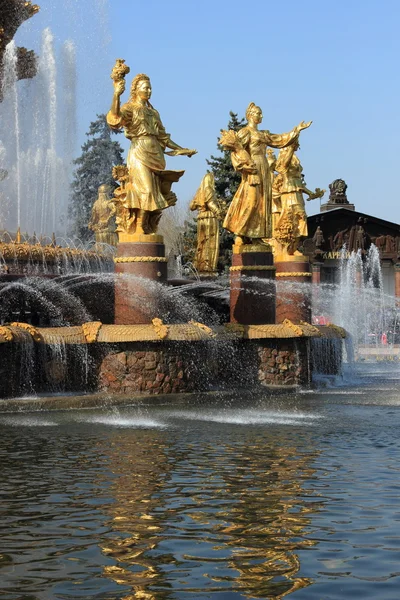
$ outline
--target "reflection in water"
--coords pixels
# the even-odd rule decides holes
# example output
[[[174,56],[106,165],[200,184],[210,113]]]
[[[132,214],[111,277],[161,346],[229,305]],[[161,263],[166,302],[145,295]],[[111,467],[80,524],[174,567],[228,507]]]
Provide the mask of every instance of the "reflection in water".
[[[123,596],[124,599],[137,598],[150,599],[154,596],[145,590],[151,585],[164,585],[162,580],[164,575],[160,565],[152,560],[149,554],[162,540],[162,526],[154,511],[159,505],[159,492],[168,476],[171,467],[166,454],[166,443],[161,434],[155,430],[148,430],[133,439],[131,434],[118,432],[111,438],[108,449],[109,459],[109,467],[117,477],[110,490],[115,502],[108,507],[107,512],[113,520],[107,524],[114,533],[101,543],[102,552],[115,560],[116,564],[104,566],[104,574],[120,585],[128,586],[134,595]]]
[[[119,433],[108,447],[109,465],[116,477],[110,489],[116,503],[108,505],[107,511],[112,517],[111,528],[114,534],[101,544],[103,553],[115,560],[117,564],[104,567],[104,574],[120,585],[129,586],[129,593],[123,598],[165,599],[191,595],[196,598],[235,590],[239,597],[279,599],[313,582],[299,575],[300,563],[297,551],[313,546],[316,542],[307,538],[307,527],[310,522],[309,514],[318,511],[320,505],[304,485],[314,474],[310,464],[319,454],[314,448],[302,449],[302,454],[293,446],[285,447],[285,438],[277,436],[272,440],[260,435],[250,444],[248,435],[220,444],[217,428],[212,439],[168,445],[161,432],[147,431],[137,439]]]
[[[0,598],[6,600],[188,600],[236,600],[251,598],[314,600],[328,599],[399,600],[400,513],[398,500],[400,488],[399,394],[400,374],[398,367],[385,370],[382,365],[368,378],[368,386],[319,391],[254,404],[235,408],[233,398],[223,406],[152,406],[149,410],[87,411],[0,415]]]

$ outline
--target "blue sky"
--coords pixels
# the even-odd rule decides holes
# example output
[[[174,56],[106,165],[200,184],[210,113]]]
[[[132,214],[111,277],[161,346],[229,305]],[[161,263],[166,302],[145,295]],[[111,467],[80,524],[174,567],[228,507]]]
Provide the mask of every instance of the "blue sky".
[[[398,157],[399,113],[399,37],[400,3],[394,0],[337,0],[331,1],[311,0],[276,2],[257,0],[248,3],[235,0],[148,0],[144,2],[129,0],[63,0],[41,0],[41,12],[21,27],[16,41],[38,49],[41,29],[50,26],[60,42],[72,37],[78,45],[79,141],[84,142],[84,133],[97,112],[107,111],[111,99],[112,85],[109,75],[116,58],[124,58],[132,70],[127,83],[136,72],[145,72],[151,77],[153,88],[152,100],[173,140],[182,145],[197,148],[198,154],[190,159],[182,157],[168,159],[168,168],[185,168],[187,173],[176,188],[183,211],[207,169],[205,159],[217,152],[216,142],[220,129],[226,127],[230,110],[243,115],[250,100],[260,105],[264,113],[263,127],[277,133],[288,131],[301,120],[313,120],[313,126],[302,134],[300,156],[308,186],[326,188],[333,179],[341,177],[348,183],[348,197],[357,210],[400,223],[398,192],[394,184]],[[319,200],[307,205],[309,215],[319,211]]]

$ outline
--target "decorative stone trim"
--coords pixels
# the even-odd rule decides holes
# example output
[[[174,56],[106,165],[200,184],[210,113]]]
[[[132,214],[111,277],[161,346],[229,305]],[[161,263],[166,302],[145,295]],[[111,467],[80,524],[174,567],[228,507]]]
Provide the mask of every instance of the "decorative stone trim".
[[[272,249],[271,245],[267,243],[261,244],[242,244],[237,246],[235,243],[233,246],[233,254],[256,253],[261,253],[259,252],[266,253],[264,252],[272,253]]]
[[[133,257],[115,257],[114,260],[115,263],[123,263],[144,262],[168,262],[168,258],[163,257],[141,256],[137,256]]]
[[[157,318],[153,318],[155,319],[152,319],[152,323],[155,330],[160,339],[164,339],[168,336],[169,328],[168,326],[163,323],[161,319]]]
[[[230,271],[275,271],[276,267],[275,266],[259,265],[250,265],[248,266],[245,265],[241,266],[234,266],[230,267]]]
[[[332,330],[339,336],[344,339],[345,338],[347,337],[346,332],[347,331],[343,328],[334,324],[331,324],[326,327],[328,327]]]
[[[312,273],[308,272],[278,272],[277,274],[276,272],[276,277],[312,277]]]
[[[288,319],[286,319],[283,321],[283,325],[289,328],[294,332],[296,336],[300,336],[299,337],[304,335],[303,330],[300,326],[293,323]]]
[[[96,342],[98,337],[99,331],[102,325],[103,324],[99,321],[94,321],[96,322],[89,322],[82,324],[82,329],[84,337],[87,343],[92,343]]]
[[[12,324],[11,322],[11,327],[19,327],[17,328],[23,329],[29,333],[35,342],[40,342],[42,341],[42,337],[39,331],[33,326],[31,324],[18,322],[13,322]]]
[[[202,323],[191,320],[190,319],[189,324],[193,325],[197,327],[206,333],[211,337],[216,337],[216,335],[213,330],[209,327]]]
[[[309,323],[304,321],[300,321],[300,324],[302,328],[303,332],[304,335],[309,336],[313,336],[322,337],[322,335],[319,329],[313,325]]]
[[[10,329],[9,327],[4,326],[0,326],[0,341],[10,342],[13,341],[13,333]]]
[[[118,232],[119,242],[124,243],[163,243],[163,236],[156,234],[130,234],[123,232]]]

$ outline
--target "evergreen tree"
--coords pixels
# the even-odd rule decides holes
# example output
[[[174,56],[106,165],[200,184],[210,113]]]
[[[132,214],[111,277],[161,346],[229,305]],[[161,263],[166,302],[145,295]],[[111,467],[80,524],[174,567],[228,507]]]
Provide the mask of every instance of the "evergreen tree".
[[[193,264],[195,257],[197,245],[197,220],[193,217],[185,220],[184,225],[184,230],[181,236],[182,258],[184,264]]]
[[[113,190],[117,185],[112,177],[112,169],[114,165],[123,164],[123,150],[119,142],[111,139],[113,133],[107,124],[105,114],[97,115],[97,120],[90,123],[89,130],[86,134],[88,139],[82,147],[82,155],[73,162],[77,166],[71,186],[72,190],[68,212],[71,223],[71,234],[84,241],[90,239],[93,235],[88,228],[92,207],[98,196],[98,187],[103,184],[108,184]]]

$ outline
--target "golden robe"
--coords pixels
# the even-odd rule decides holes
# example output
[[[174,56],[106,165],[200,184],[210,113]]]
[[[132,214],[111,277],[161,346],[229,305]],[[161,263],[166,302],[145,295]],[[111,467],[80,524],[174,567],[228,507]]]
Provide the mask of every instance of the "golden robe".
[[[272,234],[272,190],[270,170],[266,156],[266,147],[282,148],[291,144],[299,133],[295,130],[289,133],[279,134],[271,134],[268,130],[260,131],[247,126],[239,131],[237,135],[243,147],[248,153],[255,164],[260,181],[259,185],[251,185],[251,175],[243,169],[238,153],[231,153],[233,167],[242,174],[242,179],[238,189],[231,203],[222,226],[237,235],[252,238],[270,238]]]
[[[200,273],[212,272],[216,272],[219,255],[219,221],[218,216],[220,212],[220,208],[216,197],[214,183],[214,177],[212,173],[207,173],[204,177],[190,205],[190,211],[198,210],[197,225],[197,244],[196,255],[194,261],[194,266]]]
[[[302,176],[302,166],[298,158],[294,152],[294,147],[290,147],[280,153],[276,165],[276,170],[282,176],[280,194],[281,202],[281,219],[287,216],[290,217],[294,213],[297,217],[297,228],[296,237],[307,237],[308,233],[307,226],[307,218],[303,193],[305,185]],[[279,221],[276,226],[279,227]]]
[[[143,210],[152,212],[166,209],[169,205],[161,192],[159,175],[166,167],[164,151],[170,139],[170,135],[166,131],[161,121],[159,113],[150,104],[145,106],[137,102],[127,102],[121,108],[119,117],[115,117],[110,111],[107,115],[107,121],[110,127],[117,130],[124,126],[124,134],[131,142],[127,158],[127,165],[129,172],[129,179],[126,185],[127,194],[124,204],[126,208]]]
[[[116,233],[115,215],[116,211],[115,207],[108,196],[106,192],[99,192],[99,196],[93,205],[91,214],[91,218],[88,224],[88,228],[95,232],[96,243],[104,243],[116,246],[118,242],[118,237]]]

